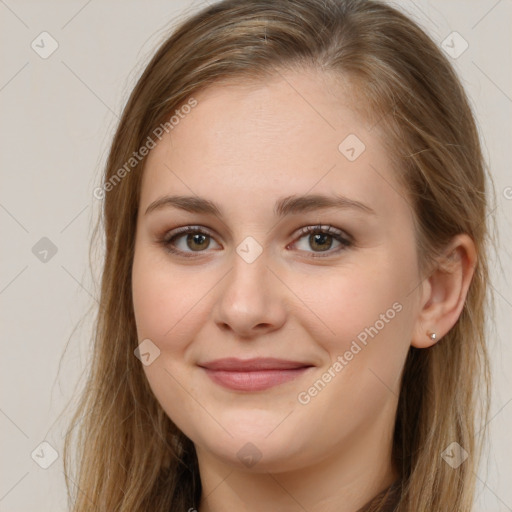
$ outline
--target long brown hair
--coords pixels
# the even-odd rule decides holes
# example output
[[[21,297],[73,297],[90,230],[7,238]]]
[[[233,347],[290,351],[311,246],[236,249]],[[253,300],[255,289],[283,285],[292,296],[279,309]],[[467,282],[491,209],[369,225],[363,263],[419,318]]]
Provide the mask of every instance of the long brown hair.
[[[207,7],[182,22],[163,43],[148,64],[130,96],[113,140],[103,178],[102,211],[94,236],[104,235],[105,253],[90,369],[72,423],[66,436],[64,451],[65,476],[73,511],[180,511],[198,507],[202,491],[194,445],[168,418],[151,391],[139,360],[134,356],[137,340],[132,300],[131,275],[139,196],[144,159],[125,165],[146,143],[149,136],[195,93],[221,80],[263,79],[291,66],[320,69],[350,82],[360,99],[360,111],[384,137],[400,178],[406,186],[415,215],[419,260],[424,273],[431,271],[440,252],[455,234],[467,233],[475,242],[478,259],[463,311],[451,332],[429,349],[411,348],[405,364],[395,426],[393,454],[401,473],[402,487],[398,511],[430,512],[434,510],[471,511],[476,471],[481,450],[483,428],[488,412],[489,374],[484,325],[487,303],[488,256],[487,197],[484,162],[475,121],[465,93],[449,61],[420,27],[399,11],[383,3],[370,0],[226,0]],[[455,441],[470,455],[456,470],[443,460],[441,453]]]

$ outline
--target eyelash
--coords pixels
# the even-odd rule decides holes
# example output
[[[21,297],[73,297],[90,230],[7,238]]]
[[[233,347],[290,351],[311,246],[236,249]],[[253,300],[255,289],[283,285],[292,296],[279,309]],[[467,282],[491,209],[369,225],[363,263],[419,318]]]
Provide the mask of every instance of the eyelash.
[[[336,241],[340,242],[341,247],[336,250],[318,251],[312,253],[307,257],[315,258],[319,258],[331,256],[335,253],[340,252],[352,246],[353,242],[349,235],[343,236],[343,232],[331,226],[314,225],[316,226],[307,226],[300,229],[298,235],[297,241],[309,234],[326,234],[332,236]],[[185,257],[196,257],[204,251],[187,252],[176,249],[172,244],[177,239],[186,234],[201,234],[213,237],[206,229],[199,226],[186,226],[167,233],[156,241],[164,247],[167,252]]]

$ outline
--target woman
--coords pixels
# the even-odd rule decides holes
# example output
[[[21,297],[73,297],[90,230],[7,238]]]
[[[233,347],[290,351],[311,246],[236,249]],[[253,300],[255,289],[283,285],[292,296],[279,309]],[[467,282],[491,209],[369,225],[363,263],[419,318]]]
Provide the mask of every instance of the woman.
[[[485,171],[477,130],[465,93],[448,61],[426,34],[406,16],[381,2],[353,0],[227,1],[209,6],[182,23],[161,46],[141,76],[125,108],[111,148],[102,186],[94,194],[103,200],[106,251],[91,373],[76,418],[86,415],[78,435],[79,472],[68,485],[74,490],[73,510],[172,511],[192,510],[425,511],[471,511],[480,445],[474,418],[485,423],[486,405],[479,410],[478,386],[488,389],[488,363],[484,337],[487,271]],[[71,430],[66,438],[66,459],[71,449]]]

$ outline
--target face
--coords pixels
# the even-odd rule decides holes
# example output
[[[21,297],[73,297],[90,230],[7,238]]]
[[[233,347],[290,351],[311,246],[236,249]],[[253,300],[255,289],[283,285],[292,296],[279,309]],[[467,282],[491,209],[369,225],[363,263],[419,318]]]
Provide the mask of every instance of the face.
[[[391,438],[402,369],[410,344],[418,307],[415,289],[419,281],[412,212],[375,129],[353,111],[342,86],[315,72],[290,72],[262,83],[215,85],[194,96],[198,103],[151,151],[145,164],[140,199],[132,280],[134,308],[139,343],[147,339],[154,352],[144,370],[156,398],[173,422],[195,443],[198,453],[250,471],[284,471],[313,464],[329,457],[359,457],[364,451],[381,450]],[[190,196],[191,200],[170,200],[170,196]]]

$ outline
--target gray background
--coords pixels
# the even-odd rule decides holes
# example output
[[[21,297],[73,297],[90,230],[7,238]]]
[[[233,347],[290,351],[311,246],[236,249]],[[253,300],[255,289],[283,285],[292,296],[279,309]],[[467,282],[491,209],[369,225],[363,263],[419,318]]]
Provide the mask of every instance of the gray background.
[[[91,273],[88,260],[89,241],[100,202],[93,197],[120,112],[144,65],[176,20],[203,6],[205,2],[176,0],[142,2],[111,0],[52,2],[0,0],[0,66],[1,154],[0,223],[2,230],[0,281],[0,306],[2,325],[0,420],[1,450],[0,511],[67,511],[61,452],[67,416],[58,417],[73,394],[81,372],[86,368],[92,316],[86,311],[97,304],[99,265]],[[490,444],[478,476],[477,511],[512,511],[512,445],[509,436],[512,427],[511,342],[512,293],[507,279],[512,265],[509,244],[512,214],[511,131],[512,89],[510,24],[512,11],[512,0],[433,1],[420,0],[395,2],[419,22],[439,44],[456,30],[470,46],[453,61],[470,96],[496,186],[495,207],[501,239],[499,254],[502,266],[495,264],[491,286],[496,290],[496,328],[489,334],[494,378]],[[39,44],[39,53],[51,49],[48,35],[42,44],[40,34],[46,30],[58,44],[56,52],[43,59],[30,45]],[[39,443],[48,441],[59,457],[45,470],[37,462],[51,461],[52,449]]]

